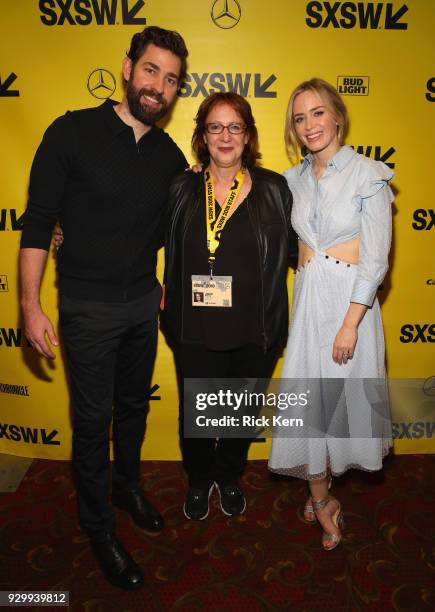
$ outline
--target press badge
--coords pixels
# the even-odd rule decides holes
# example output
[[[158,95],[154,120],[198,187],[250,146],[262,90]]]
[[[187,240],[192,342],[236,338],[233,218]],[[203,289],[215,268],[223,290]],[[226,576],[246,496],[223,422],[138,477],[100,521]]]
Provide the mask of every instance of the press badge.
[[[232,276],[214,276],[211,279],[209,275],[192,275],[192,306],[209,307],[232,307]]]

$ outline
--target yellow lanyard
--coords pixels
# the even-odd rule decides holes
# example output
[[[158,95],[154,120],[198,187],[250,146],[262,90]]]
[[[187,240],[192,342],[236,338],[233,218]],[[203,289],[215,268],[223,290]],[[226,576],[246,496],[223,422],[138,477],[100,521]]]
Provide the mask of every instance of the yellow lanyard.
[[[216,251],[219,245],[221,234],[227,222],[245,178],[245,174],[241,168],[234,179],[228,195],[216,221],[216,209],[213,180],[209,167],[205,172],[204,181],[205,179],[206,213],[207,247],[209,252],[210,276],[212,279],[213,268]]]

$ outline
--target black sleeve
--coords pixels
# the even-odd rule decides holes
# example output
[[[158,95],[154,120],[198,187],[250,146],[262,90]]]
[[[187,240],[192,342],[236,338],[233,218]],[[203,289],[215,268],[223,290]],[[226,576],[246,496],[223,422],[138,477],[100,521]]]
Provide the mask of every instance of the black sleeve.
[[[164,220],[165,238],[169,234],[173,219],[173,213],[175,206],[179,201],[182,193],[185,188],[185,186],[193,180],[195,175],[190,171],[182,170],[173,180],[170,186],[165,211]]]
[[[291,214],[293,202],[293,197],[290,189],[286,186],[283,197],[284,199],[284,205],[286,217],[286,221],[288,233],[288,256],[289,264],[293,269],[297,269],[298,253],[298,237],[291,224]]]
[[[31,169],[29,185],[29,197],[26,211],[24,217],[24,222],[21,240],[21,248],[39,248],[49,251],[53,227],[59,217],[63,195],[72,169],[72,131],[70,127],[70,113],[54,121],[46,131],[36,153]]]
[[[189,167],[189,165],[185,156],[181,150],[177,146],[178,152],[178,166],[176,174],[177,174],[183,171],[187,168]]]
[[[158,246],[159,249],[164,246],[166,229],[168,225],[168,220],[172,207],[171,203],[173,200],[172,195],[172,187],[170,187],[163,214],[162,219],[161,229]],[[175,156],[173,167],[174,171],[171,186],[174,184],[177,176],[183,175],[184,171],[188,168],[188,163],[183,153],[180,148],[176,145]]]

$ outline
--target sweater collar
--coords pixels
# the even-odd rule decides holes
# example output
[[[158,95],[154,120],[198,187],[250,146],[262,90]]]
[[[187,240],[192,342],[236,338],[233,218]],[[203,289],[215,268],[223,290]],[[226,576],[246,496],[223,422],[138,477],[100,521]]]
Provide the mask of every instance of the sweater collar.
[[[118,115],[114,108],[119,102],[108,97],[100,107],[102,113],[107,125],[113,134],[116,136],[125,131],[133,131],[133,128],[125,123]],[[151,129],[142,136],[139,142],[144,138],[148,138],[159,130],[155,126],[151,126]]]

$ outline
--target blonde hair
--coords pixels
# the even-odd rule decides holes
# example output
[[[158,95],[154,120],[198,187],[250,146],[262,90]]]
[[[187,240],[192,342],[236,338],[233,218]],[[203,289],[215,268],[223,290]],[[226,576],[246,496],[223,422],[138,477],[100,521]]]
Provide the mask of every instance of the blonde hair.
[[[301,93],[307,91],[311,91],[318,94],[326,108],[333,114],[337,124],[337,134],[340,145],[344,144],[348,128],[348,115],[346,107],[342,99],[335,88],[331,84],[324,80],[319,78],[314,78],[303,82],[295,88],[290,96],[287,109],[285,124],[285,131],[284,135],[287,152],[291,161],[299,161],[299,149],[302,145],[298,138],[296,133],[293,115],[294,102],[297,96]]]

